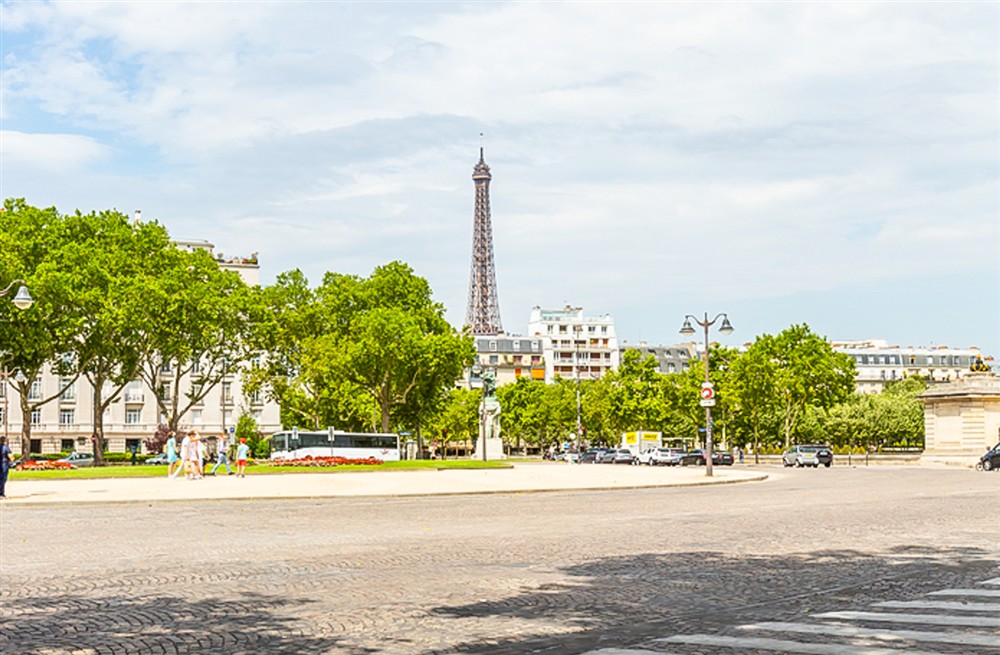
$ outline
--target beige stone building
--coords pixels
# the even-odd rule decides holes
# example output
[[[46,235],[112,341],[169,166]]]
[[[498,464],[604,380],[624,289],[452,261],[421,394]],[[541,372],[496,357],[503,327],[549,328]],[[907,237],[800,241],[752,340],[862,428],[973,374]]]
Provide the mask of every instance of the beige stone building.
[[[931,388],[921,396],[925,406],[925,449],[920,461],[931,463],[947,463],[973,465],[983,453],[1000,441],[1000,378],[990,372],[970,372],[951,382]]]

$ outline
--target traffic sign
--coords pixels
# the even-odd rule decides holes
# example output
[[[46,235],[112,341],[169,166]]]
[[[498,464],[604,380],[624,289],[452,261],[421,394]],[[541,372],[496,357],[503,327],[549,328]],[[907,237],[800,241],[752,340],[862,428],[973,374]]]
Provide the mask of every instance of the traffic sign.
[[[701,399],[700,405],[704,407],[710,407],[715,406],[714,386],[709,382],[703,383],[700,393]]]

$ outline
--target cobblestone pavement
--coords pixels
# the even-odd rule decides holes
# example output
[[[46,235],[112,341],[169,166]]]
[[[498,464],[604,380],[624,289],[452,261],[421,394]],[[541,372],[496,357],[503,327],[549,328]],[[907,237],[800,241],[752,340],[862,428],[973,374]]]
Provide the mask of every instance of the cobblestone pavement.
[[[0,654],[188,653],[487,654],[692,654],[788,652],[881,654],[886,652],[999,653],[1000,630],[987,623],[946,628],[964,639],[919,643],[888,632],[941,630],[942,626],[868,623],[851,611],[992,617],[1000,614],[892,604],[949,600],[950,590],[999,589],[988,581],[1000,578],[1000,475],[961,470],[880,467],[805,470],[764,467],[772,479],[763,483],[681,488],[406,498],[344,498],[28,506],[0,505]],[[846,651],[847,643],[863,643],[862,650]],[[842,650],[808,650],[833,643]],[[834,626],[825,633],[809,633],[817,626]],[[1000,603],[987,594],[972,601]],[[793,641],[809,648],[787,651]]]

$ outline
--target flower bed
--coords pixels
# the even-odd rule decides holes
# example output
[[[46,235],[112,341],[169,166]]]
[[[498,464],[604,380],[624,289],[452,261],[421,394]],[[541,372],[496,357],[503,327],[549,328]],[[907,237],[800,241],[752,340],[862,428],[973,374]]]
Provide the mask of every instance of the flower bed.
[[[384,464],[382,460],[375,458],[349,458],[337,456],[308,456],[303,458],[259,461],[259,463],[275,466],[321,467],[331,467],[343,465],[379,465]]]
[[[16,467],[17,470],[33,471],[60,470],[76,469],[77,467],[71,463],[45,460],[32,460],[19,463]]]

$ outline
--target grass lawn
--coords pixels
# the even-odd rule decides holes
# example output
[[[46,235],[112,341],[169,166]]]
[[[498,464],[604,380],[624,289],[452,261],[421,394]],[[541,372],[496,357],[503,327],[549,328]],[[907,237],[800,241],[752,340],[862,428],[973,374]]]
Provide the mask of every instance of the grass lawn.
[[[268,475],[288,473],[307,473],[312,474],[436,469],[462,469],[507,468],[511,465],[505,461],[493,461],[485,462],[478,460],[458,459],[456,460],[413,460],[394,462],[388,462],[378,465],[344,465],[333,467],[286,466],[263,464],[254,464],[247,467],[247,472],[256,475]],[[42,479],[128,478],[135,477],[158,477],[166,475],[167,465],[119,465],[83,468],[71,470],[30,471],[10,470],[10,478],[15,480]],[[221,475],[225,475],[225,468],[220,468]]]

